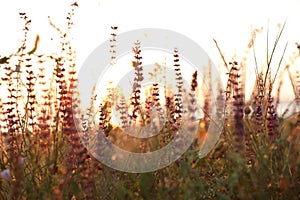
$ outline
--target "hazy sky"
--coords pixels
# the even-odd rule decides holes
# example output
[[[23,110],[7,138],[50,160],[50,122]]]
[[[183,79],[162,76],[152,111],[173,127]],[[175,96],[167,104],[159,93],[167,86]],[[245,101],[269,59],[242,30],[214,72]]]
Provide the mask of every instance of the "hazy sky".
[[[300,1],[296,0],[253,0],[249,1],[237,0],[212,0],[208,1],[196,0],[188,0],[184,1],[172,0],[153,0],[149,1],[139,0],[91,0],[87,1],[79,0],[79,8],[76,17],[76,34],[74,40],[78,48],[79,54],[86,55],[95,47],[109,36],[111,25],[118,25],[120,32],[128,31],[133,29],[150,27],[170,29],[184,34],[197,42],[205,48],[209,54],[214,54],[215,50],[211,38],[215,37],[229,54],[233,51],[245,47],[250,36],[251,24],[257,27],[267,25],[269,18],[271,29],[274,24],[288,20],[286,32],[290,40],[299,40],[300,34],[300,29],[298,24],[300,19]],[[0,18],[1,22],[0,53],[14,49],[15,41],[20,38],[21,33],[16,30],[16,26],[21,23],[18,17],[18,11],[28,12],[29,17],[33,18],[33,33],[38,32],[45,34],[49,28],[47,21],[47,16],[51,16],[55,23],[63,25],[66,12],[71,1],[67,0],[25,0],[0,0]]]
[[[78,0],[79,7],[75,17],[74,38],[74,42],[78,55],[78,63],[80,64],[84,61],[91,51],[104,41],[108,39],[111,31],[109,26],[114,25],[119,26],[119,33],[134,29],[143,28],[163,28],[172,30],[183,34],[189,37],[202,46],[216,64],[221,60],[211,38],[216,38],[224,51],[226,57],[229,61],[235,52],[241,53],[247,46],[250,37],[251,29],[251,24],[255,27],[267,26],[269,20],[271,35],[276,35],[277,31],[277,23],[282,23],[287,20],[286,31],[285,29],[282,46],[289,39],[289,51],[293,48],[296,41],[300,41],[300,29],[299,25],[300,17],[300,0],[251,0],[247,1],[239,0],[180,0],[152,0],[148,1],[140,0]],[[63,26],[66,13],[70,8],[69,6],[72,1],[62,0],[0,0],[0,20],[1,24],[0,43],[0,55],[10,54],[16,50],[22,36],[21,28],[22,22],[19,18],[18,12],[27,12],[29,17],[33,19],[31,36],[33,39],[36,34],[40,34],[41,38],[40,52],[46,49],[51,35],[47,34],[53,29],[48,25],[48,15],[59,26]],[[265,58],[264,54],[259,61],[263,62]],[[263,47],[262,53],[266,50]]]

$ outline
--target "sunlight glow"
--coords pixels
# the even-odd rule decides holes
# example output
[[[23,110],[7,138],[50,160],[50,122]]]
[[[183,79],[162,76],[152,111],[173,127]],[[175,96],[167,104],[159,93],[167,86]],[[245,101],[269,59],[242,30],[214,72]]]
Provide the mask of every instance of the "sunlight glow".
[[[77,54],[77,59],[78,67],[80,67],[88,56],[97,46],[110,37],[110,26],[115,25],[119,27],[118,31],[121,33],[134,29],[150,27],[169,29],[183,34],[198,42],[208,54],[216,65],[222,62],[212,39],[214,38],[218,41],[227,60],[231,61],[235,54],[237,61],[243,55],[251,35],[252,27],[256,28],[267,27],[268,23],[270,28],[269,32],[271,36],[276,36],[278,23],[282,24],[287,20],[286,28],[283,35],[282,40],[278,48],[280,54],[287,40],[289,43],[286,55],[295,49],[294,43],[299,41],[300,30],[298,27],[298,21],[300,17],[298,10],[300,3],[296,0],[277,0],[273,1],[269,0],[265,1],[256,0],[252,1],[243,1],[233,0],[223,1],[219,0],[205,1],[170,1],[172,0],[162,1],[156,0],[150,1],[126,0],[128,1],[105,0],[96,0],[88,1],[78,0],[79,7],[75,15],[75,25],[72,31],[73,39]],[[74,1],[68,0],[63,0],[43,1],[33,0],[23,1],[19,0],[5,1],[1,0],[3,5],[0,9],[1,32],[0,43],[0,55],[8,55],[15,52],[20,43],[20,38],[22,38],[21,26],[21,21],[18,16],[18,12],[27,12],[32,21],[31,31],[29,37],[33,40],[38,33],[42,41],[37,52],[41,53],[47,51],[51,48],[55,48],[55,44],[50,39],[54,37],[52,27],[49,26],[48,17],[59,27],[64,27],[66,14],[70,9],[69,5]],[[260,36],[255,47],[257,52],[259,65],[265,62],[266,56],[266,30]],[[248,72],[250,76],[254,77],[254,70],[250,68]],[[270,50],[272,47],[274,38],[270,37]],[[285,96],[286,99],[291,98],[290,91]]]

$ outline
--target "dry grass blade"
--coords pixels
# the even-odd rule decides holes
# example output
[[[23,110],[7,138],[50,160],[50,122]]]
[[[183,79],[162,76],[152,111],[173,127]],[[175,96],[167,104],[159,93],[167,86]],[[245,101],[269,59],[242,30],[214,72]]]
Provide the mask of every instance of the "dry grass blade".
[[[269,59],[268,52],[268,40],[269,30],[268,28],[267,35],[267,68],[264,81],[264,87],[266,87],[267,79],[270,69],[271,63],[272,62],[275,51],[276,48],[280,39],[286,24],[286,22],[285,22],[282,27],[279,31],[276,37],[273,47],[270,57]]]
[[[288,72],[289,77],[293,90],[294,94],[296,99],[299,98],[298,94],[297,87],[294,82],[293,80],[294,80],[290,70],[289,68],[289,64],[288,66],[287,64],[286,69]]]
[[[283,52],[279,62],[278,67],[275,74],[274,78],[272,82],[273,85],[275,81],[277,76],[282,62],[287,48],[288,44],[288,41],[286,44]]]
[[[254,58],[255,64],[255,68],[256,80],[258,78],[258,74],[259,74],[258,70],[257,57],[256,58],[255,44],[254,37],[253,37],[255,33],[253,31],[252,33],[252,45],[253,49],[252,47],[253,51]]]
[[[224,55],[221,50],[219,46],[217,41],[214,39],[213,40],[218,50],[224,64],[228,72],[230,71],[227,63],[225,59]]]

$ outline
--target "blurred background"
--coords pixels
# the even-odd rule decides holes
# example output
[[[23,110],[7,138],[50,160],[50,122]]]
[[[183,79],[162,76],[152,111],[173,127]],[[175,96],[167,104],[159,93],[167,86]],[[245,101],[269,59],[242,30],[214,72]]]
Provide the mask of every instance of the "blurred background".
[[[300,2],[296,0],[268,0],[264,1],[256,0],[247,1],[229,0],[225,1],[219,0],[204,1],[200,0],[189,0],[185,1],[171,0],[160,1],[156,0],[147,1],[129,0],[124,1],[118,0],[92,0],[86,1],[78,0],[79,7],[76,11],[74,19],[75,25],[72,31],[73,43],[77,52],[77,61],[79,68],[89,54],[100,44],[110,38],[111,26],[118,26],[118,33],[140,28],[161,28],[173,30],[189,37],[200,45],[208,54],[215,65],[221,65],[222,61],[213,39],[217,40],[227,62],[235,60],[239,62],[247,54],[248,44],[251,39],[251,32],[255,29],[260,29],[255,45],[258,66],[263,66],[266,62],[267,43],[266,39],[269,32],[269,52],[271,52],[276,36],[282,25],[286,22],[285,28],[275,53],[273,65],[275,71],[287,41],[288,42],[283,69],[290,55],[297,50],[295,42],[300,42],[300,30],[299,26],[300,14],[299,10]],[[8,1],[0,0],[0,21],[1,25],[0,42],[0,55],[5,56],[17,51],[22,39],[22,22],[19,18],[19,12],[26,12],[32,20],[31,30],[29,36],[32,42],[28,41],[28,45],[34,45],[34,40],[37,34],[41,37],[37,53],[41,53],[55,49],[60,44],[53,42],[58,35],[49,24],[48,15],[56,26],[65,28],[67,12],[71,10],[70,4],[74,1],[66,0],[14,0]],[[246,89],[253,85],[255,75],[252,49],[248,55],[247,75],[248,79]],[[282,99],[287,102],[294,97],[287,81],[283,85],[286,89]],[[288,75],[283,77],[288,81]],[[220,73],[225,75],[226,71]],[[296,61],[299,67],[300,62]]]

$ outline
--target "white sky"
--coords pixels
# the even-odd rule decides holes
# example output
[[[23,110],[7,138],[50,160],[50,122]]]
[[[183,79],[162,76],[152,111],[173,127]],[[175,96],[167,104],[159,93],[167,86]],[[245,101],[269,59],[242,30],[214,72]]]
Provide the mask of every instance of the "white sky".
[[[78,55],[78,62],[80,66],[89,54],[102,42],[108,39],[111,31],[109,26],[114,25],[119,26],[119,33],[140,28],[160,28],[169,29],[183,34],[191,38],[203,47],[211,57],[216,65],[221,61],[217,50],[211,38],[216,38],[229,62],[235,51],[242,52],[247,46],[250,37],[251,29],[251,24],[255,27],[266,26],[270,18],[270,33],[274,35],[277,33],[276,25],[278,22],[282,23],[287,19],[287,25],[282,42],[289,40],[289,50],[294,47],[294,43],[300,40],[300,29],[299,25],[300,17],[300,0],[251,0],[247,1],[239,0],[165,0],[82,0],[78,0],[79,7],[75,17],[74,38],[74,42]],[[52,29],[48,24],[48,15],[52,18],[53,22],[59,26],[64,26],[66,12],[70,9],[69,5],[73,1],[61,0],[0,0],[0,55],[6,55],[15,51],[22,37],[21,26],[22,22],[19,18],[18,12],[27,12],[29,17],[33,20],[30,38],[39,33],[41,37],[41,41],[40,50],[46,49],[50,38],[49,33]],[[265,54],[258,61],[263,62],[265,58]],[[257,43],[256,47],[258,50],[259,46]],[[262,54],[266,52],[264,48]]]

